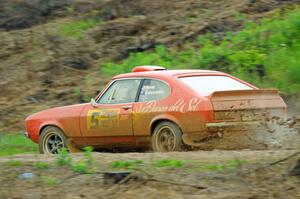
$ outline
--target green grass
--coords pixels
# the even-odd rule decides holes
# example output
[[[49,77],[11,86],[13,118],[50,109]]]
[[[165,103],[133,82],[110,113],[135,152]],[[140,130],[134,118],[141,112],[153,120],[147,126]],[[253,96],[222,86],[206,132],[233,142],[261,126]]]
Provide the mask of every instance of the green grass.
[[[225,164],[221,163],[217,163],[219,164],[200,164],[199,170],[201,171],[199,172],[213,172],[211,171],[217,172],[221,172],[226,170],[226,168]]]
[[[58,184],[58,180],[56,178],[49,176],[42,176],[42,179],[43,183],[47,184],[48,186],[52,187]]]
[[[80,162],[75,163],[72,165],[73,171],[79,173],[83,174],[88,173],[88,165],[84,162],[80,161]]]
[[[58,32],[62,35],[67,37],[71,37],[76,39],[80,39],[83,38],[84,35],[87,30],[95,27],[101,23],[101,21],[95,19],[89,18],[87,19],[82,19],[72,22],[67,23],[62,25],[58,28]]]
[[[8,160],[6,163],[6,165],[15,167],[19,167],[23,165],[22,161],[18,160]]]
[[[59,152],[59,153],[56,157],[56,164],[59,166],[71,166],[73,162],[73,159],[71,155],[66,148],[62,148]]]
[[[237,33],[227,32],[222,41],[216,41],[213,34],[200,35],[193,44],[187,42],[181,50],[171,50],[162,45],[156,46],[155,50],[151,51],[134,53],[130,54],[128,58],[119,63],[111,62],[101,64],[102,74],[111,75],[129,72],[134,66],[143,65],[159,65],[164,66],[170,69],[182,68],[219,70],[230,73],[255,85],[262,87],[276,87],[285,92],[293,94],[299,92],[300,88],[300,8],[296,8],[284,11],[280,10],[258,22],[249,21],[242,14],[236,13],[236,20],[244,21],[244,28]]]
[[[205,162],[200,163],[199,167],[199,171],[202,172],[223,172],[225,171],[234,170],[238,168],[243,164],[247,162],[237,159],[232,159],[234,160],[230,160],[224,163],[203,163]]]
[[[0,156],[6,156],[18,154],[29,153],[37,153],[38,151],[38,145],[33,142],[29,139],[24,136],[25,135],[17,134],[0,134]]]
[[[112,162],[110,166],[115,169],[133,169],[139,166],[144,164],[144,162],[140,160],[135,160],[131,161],[116,161]]]
[[[46,162],[36,162],[34,166],[38,169],[42,170],[47,169],[49,168],[49,164]]]
[[[160,160],[156,160],[154,164],[155,167],[164,167],[179,168],[184,166],[184,161],[180,160],[166,159],[162,159]]]
[[[83,159],[82,159],[78,162],[73,163],[72,167],[74,172],[81,173],[81,174],[92,173],[96,171],[97,170],[96,159],[95,159],[92,154],[93,150],[94,149],[90,146],[86,146],[83,150],[84,150],[84,155]]]

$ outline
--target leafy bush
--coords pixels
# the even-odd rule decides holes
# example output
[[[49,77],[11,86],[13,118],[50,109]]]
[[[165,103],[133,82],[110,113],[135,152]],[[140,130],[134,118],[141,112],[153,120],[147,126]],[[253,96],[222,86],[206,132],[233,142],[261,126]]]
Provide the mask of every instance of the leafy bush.
[[[92,155],[93,147],[89,146],[87,146],[82,150],[84,150],[84,154],[85,162],[86,164],[91,166],[95,164],[95,159]]]
[[[48,169],[49,168],[49,164],[45,162],[36,162],[35,165],[36,168],[39,169],[43,170],[44,169]]]
[[[234,169],[239,167],[244,163],[246,162],[244,161],[242,161],[238,159],[234,159],[227,162],[227,168],[230,168]]]
[[[137,167],[138,166],[142,165],[144,162],[140,160],[134,160],[132,161],[116,161],[111,164],[111,167],[118,169],[133,169]]]
[[[58,156],[57,157],[56,162],[58,166],[70,166],[72,163],[72,156],[71,156],[66,148],[62,148],[59,152]]]
[[[42,181],[46,184],[51,187],[57,185],[58,184],[58,180],[50,176],[42,176]]]
[[[215,42],[213,34],[200,35],[197,39],[197,43],[201,46],[200,49],[194,47],[190,47],[190,43],[186,43],[184,48],[180,51],[170,50],[161,45],[157,46],[154,51],[133,53],[119,64],[111,62],[101,65],[101,69],[104,74],[111,75],[128,72],[135,66],[142,65],[160,65],[171,69],[178,68],[190,68],[218,70],[230,73],[253,84],[264,87],[276,87],[285,92],[292,93],[300,92],[300,9],[296,8],[293,10],[289,10],[285,13],[280,9],[272,15],[263,19],[258,23],[247,21],[242,15],[237,14],[236,19],[244,21],[244,29],[236,33],[228,32],[221,42]]]
[[[83,19],[76,21],[64,24],[59,27],[58,30],[61,34],[68,37],[72,37],[76,39],[81,39],[84,35],[87,30],[95,27],[101,23],[99,22],[101,21],[90,18],[86,19]]]
[[[245,161],[237,159],[233,159],[223,163],[200,163],[200,164],[199,168],[200,172],[221,172],[225,171],[232,170],[239,168],[243,163],[244,165]]]
[[[95,169],[96,164],[95,163],[95,159],[92,155],[93,148],[89,146],[88,146],[83,149],[84,151],[84,157],[80,160],[78,162],[74,162],[71,155],[66,148],[62,148],[59,152],[56,162],[58,166],[68,166],[75,172],[77,172],[83,174],[89,173],[93,173],[96,168]]]
[[[73,171],[77,172],[78,173],[84,174],[88,172],[88,167],[86,163],[81,161],[79,162],[74,164],[73,167]]]
[[[88,146],[83,149],[84,151],[84,158],[79,161],[80,162],[74,163],[73,163],[72,167],[75,172],[83,174],[89,173],[93,173],[94,172],[96,168],[96,164],[95,159],[92,155],[93,148],[89,146]]]
[[[205,172],[210,171],[221,172],[226,170],[226,165],[222,163],[217,163],[219,164],[204,164],[200,165],[200,172]]]
[[[155,161],[155,166],[158,167],[169,167],[178,168],[184,166],[184,162],[180,160],[179,160],[163,159],[161,160],[159,160]]]
[[[81,90],[79,87],[75,87],[74,89],[74,93],[76,97],[80,97],[82,95]]]
[[[9,166],[12,166],[19,167],[23,165],[22,161],[18,160],[10,160],[5,163]]]

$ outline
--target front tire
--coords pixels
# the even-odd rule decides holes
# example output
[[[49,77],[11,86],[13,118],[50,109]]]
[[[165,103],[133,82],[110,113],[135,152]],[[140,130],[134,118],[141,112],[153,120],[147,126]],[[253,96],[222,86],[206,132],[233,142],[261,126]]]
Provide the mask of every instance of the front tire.
[[[57,127],[49,126],[48,125],[41,133],[39,139],[39,150],[41,154],[58,154],[59,152],[62,148],[66,148],[67,144],[67,139],[63,132],[58,128]]]
[[[171,122],[162,122],[157,125],[154,130],[152,137],[152,147],[153,151],[158,152],[166,152],[177,151],[181,151],[183,146],[182,141],[182,133],[179,127],[175,124]]]

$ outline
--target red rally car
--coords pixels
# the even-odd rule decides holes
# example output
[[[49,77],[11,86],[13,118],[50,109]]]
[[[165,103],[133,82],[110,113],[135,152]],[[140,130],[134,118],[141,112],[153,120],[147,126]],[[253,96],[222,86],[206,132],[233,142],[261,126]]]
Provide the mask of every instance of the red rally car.
[[[149,146],[155,151],[177,151],[188,145],[193,145],[204,141],[208,138],[221,136],[224,130],[248,125],[259,121],[271,112],[280,115],[286,112],[286,105],[276,90],[263,90],[228,74],[222,72],[206,70],[167,70],[163,67],[155,66],[141,66],[133,68],[132,73],[118,75],[114,77],[103,90],[89,103],[53,108],[36,113],[26,118],[26,134],[30,139],[39,144],[40,153],[57,154],[62,147],[71,147],[81,148],[85,146],[92,146],[96,148],[107,148],[124,146],[129,147],[136,147]]]

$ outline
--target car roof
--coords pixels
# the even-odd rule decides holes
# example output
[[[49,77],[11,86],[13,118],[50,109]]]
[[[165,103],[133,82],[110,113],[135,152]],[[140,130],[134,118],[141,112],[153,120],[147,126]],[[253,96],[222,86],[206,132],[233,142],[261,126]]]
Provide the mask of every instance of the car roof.
[[[196,75],[227,75],[227,74],[222,72],[210,70],[158,70],[156,71],[152,71],[138,72],[134,72],[117,75],[118,76],[113,77],[113,79],[125,78],[142,77],[158,77],[156,78],[163,77],[172,77]]]

